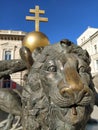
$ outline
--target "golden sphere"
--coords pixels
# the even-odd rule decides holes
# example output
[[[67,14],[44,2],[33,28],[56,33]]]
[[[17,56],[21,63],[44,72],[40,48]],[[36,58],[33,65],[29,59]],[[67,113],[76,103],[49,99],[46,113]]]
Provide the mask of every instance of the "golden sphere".
[[[32,53],[35,48],[49,45],[49,41],[48,38],[44,33],[35,31],[33,32],[31,32],[27,34],[24,38],[22,43],[23,45],[24,46],[25,46],[30,49],[30,50]]]

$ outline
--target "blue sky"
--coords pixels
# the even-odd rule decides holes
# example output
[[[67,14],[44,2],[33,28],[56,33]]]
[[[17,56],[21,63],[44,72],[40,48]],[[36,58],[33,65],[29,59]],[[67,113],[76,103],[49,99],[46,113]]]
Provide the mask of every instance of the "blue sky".
[[[29,13],[29,9],[31,9],[35,8],[35,5],[39,5],[41,10],[45,10],[45,15],[44,13],[43,17],[48,17],[49,22],[41,22],[40,25],[40,31],[46,34],[48,37],[51,43],[55,43],[59,41],[64,38],[65,38],[69,39],[75,43],[76,43],[76,39],[88,28],[88,26],[96,28],[98,28],[98,0],[0,0],[0,30],[8,30],[6,29],[13,30],[19,30],[23,31],[28,32],[34,31],[35,27],[34,26],[34,22],[24,20],[27,15],[32,16],[34,15]]]

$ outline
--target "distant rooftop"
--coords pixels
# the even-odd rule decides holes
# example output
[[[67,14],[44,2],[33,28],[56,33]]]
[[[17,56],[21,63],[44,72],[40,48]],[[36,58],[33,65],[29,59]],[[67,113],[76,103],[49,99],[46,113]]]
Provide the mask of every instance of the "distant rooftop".
[[[78,45],[79,45],[89,38],[98,31],[98,28],[96,28],[88,27],[77,39],[77,41]]]
[[[4,34],[5,36],[5,34],[10,35],[26,35],[26,32],[21,31],[9,30],[0,30],[0,34]]]

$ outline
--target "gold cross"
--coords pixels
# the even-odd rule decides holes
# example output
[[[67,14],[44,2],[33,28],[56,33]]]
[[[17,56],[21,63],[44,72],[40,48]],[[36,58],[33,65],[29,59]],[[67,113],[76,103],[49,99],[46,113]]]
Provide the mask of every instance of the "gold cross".
[[[35,17],[30,16],[26,16],[26,20],[35,21],[35,31],[39,31],[39,23],[40,21],[47,22],[48,20],[48,18],[40,17],[39,18],[39,14],[44,14],[46,12],[43,10],[39,10],[39,6],[35,6],[35,9],[30,9],[29,12],[31,13],[35,13]]]

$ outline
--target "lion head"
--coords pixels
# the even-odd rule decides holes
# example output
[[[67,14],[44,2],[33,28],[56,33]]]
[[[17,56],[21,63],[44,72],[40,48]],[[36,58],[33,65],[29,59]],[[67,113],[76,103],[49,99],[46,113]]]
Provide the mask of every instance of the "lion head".
[[[92,80],[92,78],[90,70],[90,58],[87,52],[80,47],[72,43],[71,41],[65,39],[59,42],[59,43],[47,46],[43,49],[42,49],[40,53],[36,53],[35,57],[34,58],[34,62],[29,73],[27,83],[27,87],[29,86],[30,90],[35,96],[29,101],[33,103],[33,98],[34,99],[40,95],[41,104],[40,102],[39,105],[45,104],[49,104],[43,107],[48,107],[47,109],[47,113],[49,114],[47,118],[49,118],[47,122],[49,127],[47,128],[51,128],[53,130],[66,130],[64,129],[73,130],[83,130],[88,120],[90,115],[93,110],[94,100],[95,102],[95,96],[94,94],[95,92]],[[48,99],[42,101],[42,96],[43,94],[46,98],[43,99]],[[52,124],[53,125],[49,125],[50,123],[50,119]],[[38,75],[35,78],[34,75]],[[32,109],[34,109],[33,107],[32,105]]]

